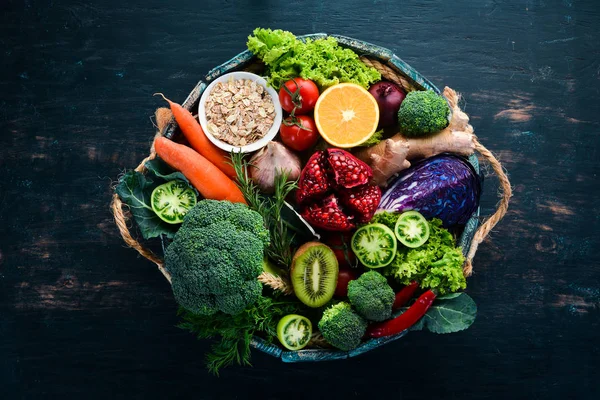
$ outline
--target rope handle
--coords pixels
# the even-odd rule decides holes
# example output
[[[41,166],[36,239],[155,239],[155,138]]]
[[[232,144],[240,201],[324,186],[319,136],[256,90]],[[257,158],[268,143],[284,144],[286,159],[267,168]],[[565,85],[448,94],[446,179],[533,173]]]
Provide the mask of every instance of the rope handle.
[[[473,271],[472,261],[477,251],[479,246],[495,226],[506,214],[512,194],[512,189],[508,177],[501,164],[493,154],[474,137],[475,146],[475,150],[481,154],[492,167],[499,180],[502,192],[502,196],[496,207],[495,211],[477,230],[473,238],[468,252],[463,270],[465,277],[471,276]]]

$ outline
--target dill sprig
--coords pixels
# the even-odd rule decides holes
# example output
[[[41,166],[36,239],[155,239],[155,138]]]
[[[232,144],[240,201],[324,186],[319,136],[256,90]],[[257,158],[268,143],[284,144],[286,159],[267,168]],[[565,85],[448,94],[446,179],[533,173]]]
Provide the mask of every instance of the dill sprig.
[[[261,296],[258,301],[239,314],[231,315],[219,312],[210,316],[196,315],[180,307],[178,314],[184,319],[177,327],[193,333],[200,339],[219,338],[221,339],[212,346],[206,357],[206,365],[209,371],[217,375],[220,369],[233,364],[250,365],[250,348],[253,335],[258,332],[264,332],[268,340],[277,336],[276,329],[279,319],[288,314],[299,312],[302,305],[294,301],[283,301]]]

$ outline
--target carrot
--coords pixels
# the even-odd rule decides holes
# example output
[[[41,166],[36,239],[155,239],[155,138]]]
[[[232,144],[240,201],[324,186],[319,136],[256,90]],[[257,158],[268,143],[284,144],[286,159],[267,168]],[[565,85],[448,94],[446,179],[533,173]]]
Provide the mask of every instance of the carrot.
[[[201,126],[191,113],[180,105],[169,100],[161,93],[154,94],[162,96],[164,100],[168,102],[172,112],[181,130],[193,149],[211,162],[232,179],[236,179],[236,173],[231,163],[229,155],[224,151],[215,146],[206,136]]]
[[[174,142],[163,137],[158,137],[154,143],[155,150],[159,157],[165,161],[171,167],[180,171],[200,193],[205,199],[224,200],[246,204],[243,194],[234,182],[223,172],[208,160],[191,148]]]

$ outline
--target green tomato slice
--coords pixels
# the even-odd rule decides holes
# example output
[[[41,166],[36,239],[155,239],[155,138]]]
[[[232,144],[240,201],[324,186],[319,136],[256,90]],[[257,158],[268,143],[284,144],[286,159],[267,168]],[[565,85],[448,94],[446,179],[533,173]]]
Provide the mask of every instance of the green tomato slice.
[[[288,349],[294,351],[300,350],[306,346],[310,340],[312,335],[312,325],[310,320],[303,316],[295,314],[290,314],[282,317],[277,326],[277,336],[282,345]]]
[[[397,242],[393,231],[385,225],[378,223],[373,223],[359,228],[354,234],[351,241],[351,248],[361,263],[367,267],[372,268],[380,268],[389,265],[393,260],[397,250]]]
[[[197,201],[195,192],[188,184],[180,180],[174,180],[156,187],[151,194],[151,207],[160,219],[170,224],[177,224],[182,222],[185,215],[189,210],[195,206]]]
[[[398,219],[395,226],[395,235],[402,244],[410,248],[416,248],[421,246],[428,240],[430,233],[429,224],[423,215],[416,211],[408,211],[401,214]]]

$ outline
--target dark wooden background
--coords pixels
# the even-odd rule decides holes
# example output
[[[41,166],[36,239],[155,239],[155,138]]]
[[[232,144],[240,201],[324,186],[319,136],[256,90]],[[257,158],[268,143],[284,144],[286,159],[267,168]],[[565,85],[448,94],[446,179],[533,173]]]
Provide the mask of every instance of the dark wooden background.
[[[317,1],[161,1],[4,0],[0,1],[0,130],[0,399],[81,398],[316,399],[370,398],[497,399],[595,399],[600,397],[600,283],[598,178],[600,113],[600,4],[597,0]],[[322,32],[343,34],[388,47],[439,86],[448,85],[463,93],[474,127],[482,142],[496,153],[509,171],[515,193],[508,215],[479,250],[468,291],[480,306],[478,319],[469,331],[445,336],[416,332],[382,349],[342,362],[285,365],[259,352],[253,352],[254,368],[230,368],[219,379],[205,373],[202,358],[209,345],[176,328],[175,305],[168,284],[153,265],[122,244],[108,207],[115,178],[127,168],[132,168],[147,154],[153,132],[151,114],[162,102],[151,95],[158,90],[181,102],[205,71],[245,49],[245,40],[255,26],[285,28],[298,34]],[[483,206],[488,214],[497,200],[493,178],[488,179]]]

